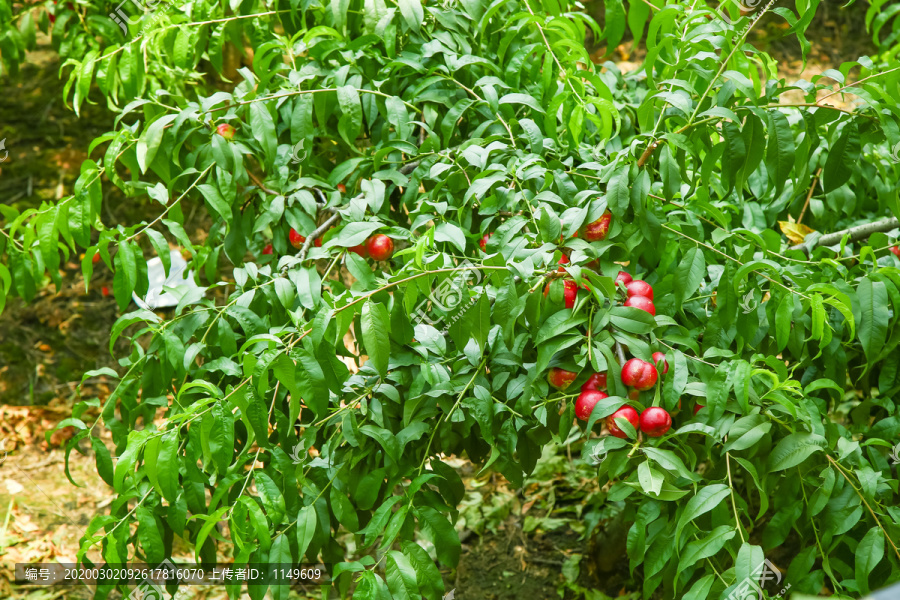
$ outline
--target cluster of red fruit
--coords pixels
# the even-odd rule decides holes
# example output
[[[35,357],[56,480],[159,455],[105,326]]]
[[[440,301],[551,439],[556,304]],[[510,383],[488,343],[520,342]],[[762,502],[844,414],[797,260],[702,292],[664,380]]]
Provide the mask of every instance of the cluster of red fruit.
[[[646,282],[639,280],[633,280],[632,275],[620,270],[616,278],[617,285],[621,283],[627,297],[624,305],[646,311],[655,316],[656,312],[653,302],[654,297],[652,287]],[[584,226],[581,233],[587,242],[603,241],[608,236],[611,224],[612,215],[607,211],[597,220]],[[578,286],[573,280],[563,280],[563,295],[565,307],[570,309],[574,307],[578,291]],[[487,242],[493,233],[488,231],[479,242],[482,251],[486,251]],[[557,264],[566,266],[570,261],[569,256],[563,253]],[[544,290],[544,296],[548,296],[550,288],[549,283]],[[588,267],[596,266],[596,260],[592,263],[588,263]],[[560,266],[557,271],[564,272],[564,267]],[[575,237],[579,237],[579,232],[576,232]],[[588,286],[584,284],[584,288],[589,290]]]
[[[627,405],[620,408],[606,419],[606,426],[612,435],[623,439],[627,436],[616,424],[616,418],[625,418],[635,428],[652,437],[660,437],[670,429],[672,421],[668,412],[660,407],[649,407],[640,414],[632,407]],[[587,421],[596,404],[600,401],[609,397],[605,390],[607,386],[607,373],[593,373],[583,385],[575,404],[575,414],[580,420]],[[622,368],[621,377],[623,383],[637,391],[649,390],[657,384],[658,373],[655,365],[637,358],[632,358],[626,362]],[[560,390],[566,389],[577,377],[576,373],[555,367],[550,369],[548,380],[551,386]],[[657,352],[652,355],[654,363],[662,365],[663,374],[668,373],[668,366],[663,353]]]
[[[616,418],[624,418],[636,428],[651,437],[660,437],[670,429],[672,421],[668,411],[659,407],[650,407],[639,414],[633,407],[625,405],[606,419],[606,426],[612,435],[622,438],[627,437],[616,423]],[[655,352],[652,356],[653,364],[635,357],[622,364],[621,379],[626,386],[633,388],[632,399],[636,399],[639,392],[651,389],[656,385],[659,377],[656,365],[661,365],[663,376],[669,371],[663,352]],[[618,287],[623,288],[627,296],[625,306],[634,307],[655,315],[653,287],[643,281],[634,279],[626,272],[620,271],[615,280]],[[579,419],[587,421],[597,402],[609,397],[605,392],[607,381],[607,373],[594,373],[583,386],[575,404],[575,413]],[[577,377],[576,373],[555,367],[547,374],[550,385],[559,390],[565,390]],[[578,289],[574,282],[567,282],[565,299],[567,308],[572,308]],[[568,258],[564,255],[561,264],[567,264]]]

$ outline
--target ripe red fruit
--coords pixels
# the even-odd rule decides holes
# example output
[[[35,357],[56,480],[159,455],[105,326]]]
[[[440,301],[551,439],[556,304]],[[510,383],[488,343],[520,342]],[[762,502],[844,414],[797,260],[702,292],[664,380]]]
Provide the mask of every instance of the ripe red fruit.
[[[569,309],[573,308],[577,297],[578,286],[574,281],[570,280],[563,281],[564,287],[564,299],[565,307]],[[550,284],[546,284],[544,291],[544,297],[548,296],[550,288]]]
[[[890,248],[890,251],[895,254],[899,259],[900,257],[900,246],[895,246]]]
[[[565,390],[577,377],[576,373],[555,367],[550,369],[547,377],[549,385],[559,390]]]
[[[108,297],[110,294],[109,288],[107,286],[103,286],[101,289],[101,292],[104,297]]]
[[[367,248],[365,244],[361,244],[353,247],[349,247],[347,251],[355,253],[364,258],[368,258],[368,252]]]
[[[615,422],[616,418],[625,418],[636,430],[639,426],[639,416],[636,410],[630,406],[624,406],[607,418],[606,423],[608,429],[611,435],[623,439],[627,437],[625,433],[619,428]]]
[[[383,234],[377,234],[369,238],[366,243],[366,247],[369,255],[376,261],[388,260],[392,257],[394,245],[392,239]]]
[[[585,226],[584,233],[584,239],[590,242],[603,240],[608,236],[611,220],[611,214],[607,211],[597,220]]]
[[[593,373],[581,387],[581,391],[596,390],[605,390],[607,387],[607,373]]]
[[[625,301],[624,306],[637,308],[645,311],[655,316],[656,313],[653,301],[643,296],[632,296]]]
[[[621,282],[622,284],[627,286],[627,284],[631,283],[633,280],[632,276],[626,272],[622,271],[619,271],[616,277],[615,282],[617,283]]]
[[[235,128],[229,124],[224,123],[217,126],[217,133],[224,138],[228,140],[233,139],[235,132]]]
[[[658,367],[661,360],[662,364],[662,371],[663,375],[667,374],[668,370],[668,365],[665,359],[665,354],[661,352],[653,352],[652,357],[653,363]]]
[[[323,242],[321,237],[314,239],[314,245],[317,247],[321,247]]]
[[[569,309],[573,308],[576,300],[578,288],[577,284],[574,281],[568,280],[564,282],[564,297],[565,307]]]
[[[570,260],[568,256],[564,254],[562,254],[560,259],[558,262],[559,266],[560,265],[570,264]],[[563,272],[565,271],[564,267],[559,267],[557,272]]]
[[[642,391],[650,389],[657,383],[658,375],[656,368],[651,364],[638,358],[632,358],[626,362],[622,369],[621,378],[623,383],[626,385]]]
[[[339,192],[343,194],[344,193],[346,193],[346,187],[344,184],[340,183],[336,185],[336,187]]]
[[[666,433],[670,428],[672,423],[671,417],[667,411],[660,407],[650,407],[642,412],[640,416],[640,430],[651,437],[660,437]]]
[[[92,258],[92,263],[95,264],[101,261],[101,257],[98,251]]]
[[[653,287],[641,280],[633,280],[626,284],[627,297],[642,296],[652,300],[654,299]]]
[[[488,241],[488,239],[494,234],[491,232],[487,232],[489,233],[485,233],[481,240],[479,241],[479,245],[482,250],[482,251],[486,251],[486,245]]]
[[[297,249],[300,249],[305,242],[306,238],[298,233],[295,229],[291,228],[289,235],[289,241],[292,246]]]
[[[270,243],[266,245],[262,251],[263,256],[264,255],[272,255],[273,253],[273,245]]]
[[[695,415],[705,406],[698,403],[696,403],[694,408],[693,413]]]
[[[575,405],[575,414],[577,418],[583,421],[588,421],[591,413],[595,405],[601,400],[609,397],[608,394],[598,390],[585,390],[577,398]]]

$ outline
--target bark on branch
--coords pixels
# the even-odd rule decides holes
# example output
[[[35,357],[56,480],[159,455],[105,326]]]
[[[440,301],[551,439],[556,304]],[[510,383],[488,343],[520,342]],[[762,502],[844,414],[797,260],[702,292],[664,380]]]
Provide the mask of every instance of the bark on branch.
[[[854,242],[866,238],[872,234],[878,232],[885,232],[900,226],[900,220],[897,218],[889,218],[857,226],[820,236],[812,245],[803,244],[804,250],[808,253],[811,247],[830,246],[840,243],[844,236],[848,236],[848,242]]]

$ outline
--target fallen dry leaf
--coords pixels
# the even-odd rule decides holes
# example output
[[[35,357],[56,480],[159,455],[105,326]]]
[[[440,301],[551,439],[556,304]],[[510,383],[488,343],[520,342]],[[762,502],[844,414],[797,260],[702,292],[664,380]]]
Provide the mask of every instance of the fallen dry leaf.
[[[803,224],[784,221],[779,221],[779,225],[782,232],[792,243],[797,244],[802,243],[807,235],[814,232],[814,230]]]

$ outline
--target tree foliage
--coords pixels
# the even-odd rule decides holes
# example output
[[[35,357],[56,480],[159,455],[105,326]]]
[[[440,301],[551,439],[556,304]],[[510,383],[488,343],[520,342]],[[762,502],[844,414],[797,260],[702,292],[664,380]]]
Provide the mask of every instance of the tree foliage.
[[[73,447],[90,439],[100,475],[120,496],[82,539],[81,555],[97,547],[108,562],[169,557],[176,535],[193,545],[198,561],[214,561],[217,547],[232,544],[236,562],[334,561],[338,589],[357,598],[440,598],[444,591],[435,563],[455,566],[461,546],[453,525],[464,487],[443,457],[460,454],[520,485],[550,440],[565,440],[574,426],[574,394],[549,389],[545,375],[554,366],[579,373],[574,389],[595,372],[608,372],[610,398],[598,403],[583,431],[585,456],[606,455],[598,469],[603,501],[618,506],[629,523],[627,554],[647,597],[724,598],[754,571],[767,553],[789,548],[785,578],[794,592],[832,591],[850,598],[900,578],[898,480],[888,453],[900,435],[900,278],[889,232],[834,246],[791,246],[774,227],[809,204],[810,224],[825,232],[899,213],[896,148],[900,148],[900,66],[891,52],[844,64],[808,82],[786,85],[770,56],[746,43],[748,33],[764,14],[782,17],[803,45],[816,0],[740,16],[735,5],[728,18],[696,2],[608,2],[603,29],[575,4],[510,0],[423,3],[418,1],[198,2],[158,6],[121,32],[100,4],[58,5],[53,30],[73,108],[101,100],[118,115],[115,129],[92,142],[73,196],[31,210],[2,206],[0,304],[12,293],[29,300],[48,277],[59,285],[59,259],[86,248],[82,269],[89,280],[95,252],[115,272],[114,295],[123,311],[148,289],[144,256],[168,257],[170,242],[188,249],[201,291],[184,295],[172,313],[126,312],[110,336],[133,340],[117,386],[92,425],[81,420],[90,403],[75,407]],[[660,439],[599,437],[600,421],[624,404],[665,407],[674,417],[674,427]],[[642,69],[624,74],[611,62],[595,65],[585,49],[586,36],[617,45],[627,28],[648,50]],[[670,369],[656,387],[632,398],[619,378],[620,350],[645,360],[664,351]],[[158,202],[158,217],[150,223],[107,224],[102,221],[103,185],[114,185],[135,202]],[[654,285],[656,316],[624,306],[614,278],[621,269]],[[7,69],[47,14],[23,10],[0,44]],[[394,257],[379,264],[351,251],[376,232],[394,239]],[[183,227],[187,202],[204,206],[212,223],[205,240],[190,239]],[[233,85],[211,85],[229,47],[247,55]],[[579,232],[609,210],[613,221],[607,239],[588,243]],[[835,85],[861,100],[854,108],[829,107]],[[114,433],[116,464],[94,431],[100,422]],[[564,279],[581,286],[573,308],[564,307]],[[288,243],[291,228],[309,238],[299,252]],[[356,533],[351,553],[336,540],[337,531]],[[221,123],[236,128],[233,140],[215,133]]]

